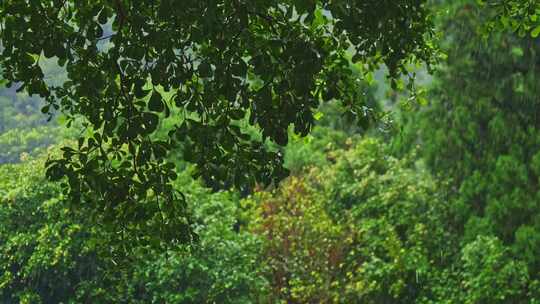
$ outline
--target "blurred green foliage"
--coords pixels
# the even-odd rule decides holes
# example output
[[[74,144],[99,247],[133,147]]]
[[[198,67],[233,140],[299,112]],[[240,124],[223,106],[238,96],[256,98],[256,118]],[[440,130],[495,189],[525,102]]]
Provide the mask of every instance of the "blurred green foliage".
[[[539,279],[540,260],[536,257],[540,255],[540,244],[538,238],[540,231],[540,205],[538,188],[540,157],[540,129],[538,114],[540,110],[538,56],[540,49],[534,39],[502,33],[494,33],[486,43],[476,28],[485,21],[486,15],[483,10],[467,4],[455,4],[443,24],[445,30],[452,33],[447,42],[448,63],[438,74],[431,89],[430,104],[406,119],[404,135],[398,138],[396,146],[404,149],[417,144],[421,145],[420,154],[434,173],[451,180],[447,189],[451,199],[455,226],[465,242],[474,241],[478,235],[494,236],[510,247],[514,257],[526,261],[534,278]]]
[[[67,152],[54,145],[71,136],[39,114],[39,101],[7,90],[0,90],[0,163],[0,190],[0,303],[301,303],[540,304],[540,144],[538,68],[538,42],[528,35],[492,32],[488,38],[479,28],[495,19],[499,8],[479,7],[472,0],[438,1],[442,12],[436,21],[446,35],[441,42],[448,59],[433,76],[433,82],[426,87],[426,105],[409,104],[414,111],[394,109],[395,124],[390,129],[381,123],[367,128],[330,101],[318,108],[313,117],[318,121],[308,137],[299,138],[289,129],[289,144],[284,147],[269,144],[267,149],[281,153],[292,175],[278,185],[247,187],[224,192],[225,184],[210,190],[192,176],[195,169],[183,159],[185,145],[177,144],[167,160],[176,164],[174,189],[186,196],[181,204],[169,205],[149,190],[144,203],[121,206],[129,212],[118,213],[115,205],[101,213],[90,200],[74,206],[61,185],[67,178],[60,175],[58,183],[45,180],[44,174],[45,159]],[[372,110],[389,106],[376,104],[375,87],[361,82],[356,89]],[[162,120],[153,135],[156,140],[165,139],[179,112],[173,112],[171,118]],[[262,136],[241,119],[236,124],[251,137]],[[176,240],[178,234],[191,236],[185,240]],[[136,221],[125,220],[118,215],[134,217]]]
[[[6,89],[0,86],[0,164],[18,162],[22,153],[33,153],[35,149],[47,146],[53,143],[57,135],[53,126],[44,127],[47,117],[40,112],[40,107],[41,101],[37,98],[31,98],[22,93],[18,94],[13,90]]]
[[[49,117],[43,114],[41,110],[45,103],[42,99],[36,96],[30,96],[25,92],[18,92],[20,85],[14,85],[10,88],[4,87],[5,83],[0,78],[0,164],[7,163],[15,163],[20,161],[21,157],[26,154],[35,156],[43,152],[43,149],[57,142],[62,138],[72,136],[74,130],[64,130],[59,127],[57,121],[58,113],[53,113]],[[62,68],[58,66],[54,60],[48,60],[43,58],[40,65],[44,72],[46,81],[58,85],[62,83],[65,76],[65,72]]]

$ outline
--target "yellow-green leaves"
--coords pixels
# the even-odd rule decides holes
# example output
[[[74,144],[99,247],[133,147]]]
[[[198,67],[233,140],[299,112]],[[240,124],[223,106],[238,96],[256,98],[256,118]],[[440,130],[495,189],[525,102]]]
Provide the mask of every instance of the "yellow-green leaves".
[[[534,28],[533,29],[531,32],[531,37],[535,38],[539,36],[540,34],[540,25],[539,25]]]

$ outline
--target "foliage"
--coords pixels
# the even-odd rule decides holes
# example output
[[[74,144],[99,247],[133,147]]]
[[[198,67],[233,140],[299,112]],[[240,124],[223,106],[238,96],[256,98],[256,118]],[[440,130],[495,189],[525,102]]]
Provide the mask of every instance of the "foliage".
[[[0,87],[0,164],[18,162],[22,153],[33,153],[38,148],[45,147],[54,142],[56,134],[53,126],[41,129],[46,119],[40,111],[40,100],[37,98],[30,98],[21,94],[16,94],[14,90],[9,90]]]
[[[497,30],[510,30],[522,37],[530,33],[531,37],[536,38],[540,33],[540,5],[537,1],[531,0],[492,0],[488,1],[484,0],[478,0],[481,4],[488,5],[496,12],[493,19],[488,22],[485,27],[490,31]]]
[[[538,202],[538,150],[540,142],[537,114],[539,109],[537,56],[538,46],[533,39],[505,33],[493,33],[486,42],[484,36],[476,30],[492,15],[493,11],[477,9],[467,1],[453,3],[443,25],[444,30],[451,34],[445,44],[445,51],[448,55],[448,63],[436,76],[436,81],[431,89],[430,104],[415,114],[404,115],[406,123],[404,134],[395,141],[395,147],[419,146],[420,155],[435,174],[451,180],[447,187],[452,219],[449,226],[460,240],[462,251],[463,280],[467,285],[466,297],[456,298],[456,302],[485,303],[531,303],[538,301],[537,288],[540,266],[538,240],[540,233],[540,206]]]
[[[9,90],[5,88],[0,88],[0,133],[4,133],[8,130],[20,127],[32,128],[41,125],[46,121],[46,117],[41,114],[40,109],[42,105],[39,98],[31,98],[21,93],[17,94],[13,90]]]
[[[294,174],[298,174],[312,166],[321,167],[328,165],[333,157],[334,152],[341,149],[347,149],[352,143],[353,139],[357,138],[368,130],[361,129],[353,118],[345,116],[335,104],[327,104],[320,108],[318,113],[319,117],[316,125],[310,134],[305,137],[292,136],[292,139],[284,150],[284,166]]]
[[[305,177],[291,177],[273,194],[263,193],[244,204],[258,206],[252,229],[268,239],[265,256],[272,270],[271,277],[274,299],[290,303],[318,303],[322,302],[341,303],[361,302],[366,303],[410,303],[423,294],[429,294],[424,287],[452,250],[451,239],[444,231],[445,206],[436,190],[436,184],[426,172],[413,166],[408,159],[399,160],[384,157],[385,146],[373,139],[364,139],[348,151],[341,151],[334,165],[321,170],[313,168]]]
[[[297,135],[308,135],[314,121],[313,111],[322,100],[338,99],[350,113],[366,120],[366,105],[355,89],[355,83],[381,64],[385,64],[394,78],[407,71],[408,63],[419,61],[429,63],[433,61],[432,27],[430,13],[424,1],[382,1],[371,2],[346,0],[332,1],[188,1],[178,5],[171,1],[33,1],[5,0],[0,7],[0,60],[5,80],[20,82],[27,92],[47,98],[44,113],[61,109],[70,119],[79,116],[85,117],[89,132],[60,159],[49,163],[48,174],[54,181],[67,174],[72,197],[76,202],[81,196],[90,195],[103,205],[95,208],[108,208],[110,203],[128,205],[130,197],[142,203],[149,188],[163,200],[178,200],[170,182],[174,176],[174,166],[165,160],[175,142],[183,142],[183,158],[197,165],[197,174],[210,184],[226,180],[239,187],[256,181],[266,184],[280,179],[287,173],[282,166],[282,155],[243,133],[237,126],[239,120],[246,120],[260,131],[263,138],[284,146],[288,141],[287,127],[292,124]],[[46,83],[39,63],[42,52],[46,58],[57,57],[59,66],[65,66],[68,80],[61,85]],[[160,120],[170,115],[171,109],[179,109],[184,113],[165,141],[151,138]],[[350,62],[360,64],[363,73],[359,75],[351,72]],[[111,23],[113,32],[105,37],[104,31]],[[102,48],[103,39],[109,43],[107,48]]]
[[[442,44],[448,60],[434,75],[424,105],[413,112],[400,111],[394,133],[377,129],[390,104],[375,99],[372,71],[380,63],[388,64],[396,88],[408,83],[395,78],[417,59],[431,61],[431,16],[423,1],[202,1],[187,1],[181,8],[168,1],[93,1],[30,1],[0,2],[0,62],[14,87],[0,90],[0,161],[18,164],[0,164],[0,303],[311,303],[540,304],[540,211],[538,185],[540,174],[540,134],[538,130],[538,43],[527,34],[538,35],[535,1],[492,1],[484,8],[472,0],[436,1],[429,8],[442,12],[436,21],[445,35]],[[18,86],[49,98],[43,112],[65,111],[60,123],[72,124],[73,134],[66,134],[39,114],[42,101],[14,89]],[[515,33],[481,31],[505,26]],[[293,175],[278,184],[286,167]],[[44,167],[55,181],[45,180]],[[395,27],[411,20],[411,27]],[[235,184],[237,190],[223,191]]]
[[[161,243],[164,239],[158,232],[147,231],[142,236],[150,239],[147,243],[137,240],[137,232],[141,236],[141,230],[124,230],[121,236],[101,225],[83,210],[70,208],[58,184],[46,182],[42,171],[35,169],[44,167],[44,158],[25,160],[22,164],[0,166],[0,269],[0,302],[5,303],[58,303],[62,302],[135,303],[161,302],[174,303],[252,303],[263,297],[267,283],[259,273],[264,272],[257,254],[260,243],[257,236],[233,230],[237,211],[234,195],[227,193],[212,194],[198,183],[190,179],[188,173],[182,176],[182,189],[195,203],[193,213],[197,223],[195,230],[201,241],[191,245],[180,245]]]
[[[244,231],[236,231],[238,209],[237,200],[234,194],[226,192],[212,194],[193,180],[186,173],[178,187],[185,192],[189,201],[194,202],[194,218],[198,220],[194,229],[201,241],[189,246],[181,245],[167,249],[150,252],[141,259],[134,272],[134,278],[130,288],[136,292],[133,297],[137,303],[250,303],[261,303],[269,284],[261,274],[265,271],[259,256],[261,241],[257,236]]]
[[[89,234],[95,231],[80,221],[74,221],[70,215],[70,211],[62,203],[62,196],[57,185],[44,182],[43,172],[35,169],[44,167],[44,160],[32,160],[20,165],[0,165],[1,176],[0,183],[0,259],[0,298],[2,302],[11,303],[19,301],[23,303],[61,302],[72,296],[79,282],[92,277],[101,264],[95,259],[97,243],[87,242]]]
[[[366,138],[361,140],[353,139],[345,149],[334,149],[330,160],[321,167],[311,166],[286,180],[273,192],[259,192],[253,197],[239,202],[237,194],[229,192],[212,193],[190,178],[189,169],[178,176],[175,187],[184,193],[191,203],[192,224],[199,240],[193,244],[171,243],[151,222],[139,231],[133,227],[123,230],[122,239],[79,208],[71,209],[57,185],[45,181],[38,168],[44,165],[44,159],[28,160],[20,164],[0,166],[3,178],[0,183],[0,260],[3,275],[0,287],[0,299],[4,302],[48,303],[55,302],[144,303],[356,303],[537,303],[539,283],[530,277],[527,262],[514,259],[512,250],[494,236],[479,236],[461,246],[449,213],[451,207],[441,191],[444,187],[431,176],[413,152],[399,159],[390,156],[388,147],[378,139]],[[162,220],[167,221],[171,215],[164,210]],[[321,137],[313,141],[328,142],[329,138]]]
[[[463,299],[463,303],[525,303],[526,299],[520,299],[523,290],[527,287],[528,279],[528,271],[526,265],[522,262],[514,260],[508,253],[508,249],[496,238],[479,236],[476,240],[466,245],[462,250],[462,256],[461,258],[464,271],[462,284],[465,289],[465,293],[467,297]]]
[[[0,146],[2,146],[2,150],[0,154],[0,163],[14,163],[19,161],[23,157],[30,152],[30,155],[35,155],[41,153],[40,149],[48,146],[56,142],[58,136],[56,133],[57,129],[54,127],[39,127],[34,129],[12,129],[4,133],[0,134]]]
[[[439,76],[433,90],[431,105],[422,111],[410,126],[414,135],[418,134],[428,164],[435,172],[444,174],[453,179],[453,190],[457,196],[455,204],[457,219],[473,230],[464,235],[476,235],[479,231],[474,229],[483,229],[482,233],[494,233],[505,242],[512,242],[518,229],[537,225],[539,208],[535,186],[538,180],[537,157],[540,135],[536,122],[539,108],[537,78],[538,70],[526,68],[536,60],[537,47],[528,39],[520,39],[513,36],[500,34],[491,38],[490,43],[499,47],[492,48],[482,44],[478,35],[473,36],[477,25],[483,19],[479,11],[467,6],[456,6],[457,18],[453,18],[447,22],[448,29],[455,33],[452,37],[450,43],[461,47],[448,49],[448,66]]]

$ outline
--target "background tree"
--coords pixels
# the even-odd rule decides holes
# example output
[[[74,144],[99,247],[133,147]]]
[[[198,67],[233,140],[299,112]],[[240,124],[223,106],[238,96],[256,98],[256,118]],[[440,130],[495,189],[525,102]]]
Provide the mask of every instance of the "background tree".
[[[239,203],[237,194],[229,192],[213,193],[191,178],[188,171],[181,174],[175,184],[176,188],[184,192],[194,209],[191,210],[194,229],[201,240],[195,244],[180,244],[169,240],[165,235],[164,227],[181,231],[185,226],[174,221],[169,225],[164,225],[162,215],[144,222],[139,220],[137,225],[146,226],[144,230],[133,227],[118,230],[102,225],[103,221],[89,216],[92,205],[73,209],[62,192],[59,184],[47,181],[42,170],[45,162],[45,154],[36,158],[26,159],[21,164],[0,164],[0,303],[89,303],[143,303],[156,302],[179,303],[260,303],[265,299],[268,283],[262,275],[266,270],[260,259],[261,238],[245,231],[238,232],[234,230]]]
[[[314,168],[304,175],[287,179],[277,191],[260,193],[251,200],[243,202],[247,206],[255,206],[256,215],[252,216],[252,229],[268,239],[264,252],[265,258],[272,271],[269,278],[273,288],[273,302],[285,301],[289,303],[414,303],[430,295],[430,282],[438,276],[440,266],[448,263],[452,250],[452,237],[444,231],[446,207],[437,191],[437,184],[424,169],[414,167],[412,156],[399,159],[385,156],[387,147],[378,140],[370,138],[358,141],[346,150],[336,149],[335,164]]]
[[[408,117],[409,139],[414,145],[418,144],[427,164],[437,175],[452,179],[447,190],[454,220],[448,224],[461,239],[465,256],[470,255],[471,249],[484,244],[496,253],[494,259],[505,256],[527,265],[527,274],[533,281],[539,278],[539,263],[540,207],[538,197],[538,166],[540,139],[538,114],[540,109],[538,78],[539,73],[538,48],[536,41],[528,36],[522,38],[508,33],[493,33],[486,42],[477,29],[497,11],[476,8],[470,1],[452,2],[451,10],[444,22],[444,29],[448,34],[445,49],[448,54],[448,64],[436,74],[429,106]],[[524,299],[517,297],[512,300],[519,304]],[[515,270],[524,271],[521,263]]]
[[[58,142],[60,138],[71,136],[77,132],[74,127],[70,132],[59,128],[58,117],[56,113],[53,121],[48,121],[48,117],[41,112],[42,107],[45,105],[44,101],[36,95],[30,96],[24,92],[17,92],[18,86],[14,86],[10,88],[5,87],[4,79],[0,77],[0,147],[0,163],[12,163],[19,162],[22,153],[26,153],[35,156],[41,153],[41,149],[49,146],[54,143]],[[49,75],[45,78],[45,82],[53,84],[62,82],[65,77],[65,71],[58,67],[54,61],[44,59],[40,61],[40,67]]]

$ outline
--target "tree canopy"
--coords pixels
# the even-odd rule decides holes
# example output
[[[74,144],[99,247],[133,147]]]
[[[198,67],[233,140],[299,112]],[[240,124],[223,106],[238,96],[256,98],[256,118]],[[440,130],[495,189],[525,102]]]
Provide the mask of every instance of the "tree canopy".
[[[314,111],[321,101],[338,100],[343,106],[343,112],[356,116],[363,122],[369,122],[374,114],[362,98],[363,92],[355,85],[381,64],[387,65],[391,78],[406,73],[409,63],[423,62],[429,66],[434,60],[431,17],[425,1],[411,0],[387,1],[325,1],[305,0],[283,1],[169,1],[71,1],[67,0],[39,1],[5,0],[0,5],[0,62],[4,79],[20,85],[19,89],[45,98],[47,102],[42,111],[51,115],[60,111],[66,115],[68,127],[75,119],[82,119],[85,129],[75,145],[63,147],[63,157],[48,162],[48,176],[55,181],[67,176],[69,195],[77,202],[82,198],[94,200],[104,210],[122,210],[151,196],[172,204],[182,197],[172,189],[171,182],[176,176],[173,163],[168,160],[168,152],[180,145],[184,159],[197,165],[197,175],[216,187],[274,182],[286,175],[281,153],[265,144],[269,141],[279,145],[287,144],[289,125],[300,135],[307,135],[314,123]],[[53,58],[65,71],[68,79],[60,84],[47,82],[39,63],[42,58]],[[183,118],[162,131],[163,123],[171,116]],[[245,125],[255,126],[255,135],[245,132]],[[360,73],[351,71],[351,63],[360,68]],[[153,136],[157,129],[168,136]]]

